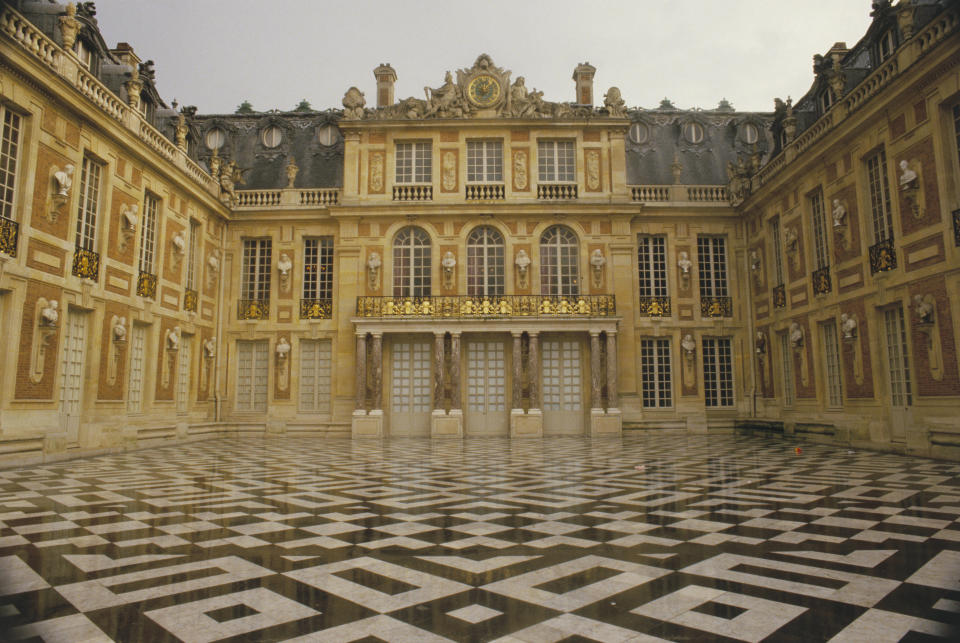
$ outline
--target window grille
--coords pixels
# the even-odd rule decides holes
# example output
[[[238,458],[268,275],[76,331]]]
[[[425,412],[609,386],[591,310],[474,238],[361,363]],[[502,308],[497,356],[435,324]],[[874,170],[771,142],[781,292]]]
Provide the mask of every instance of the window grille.
[[[141,272],[155,274],[155,249],[156,227],[159,209],[159,199],[148,192],[144,198],[144,213],[141,231],[139,262],[139,268]]]
[[[503,160],[502,141],[467,141],[467,181],[482,183],[503,182]]]
[[[638,235],[638,244],[639,293],[641,297],[662,297],[667,296],[666,241],[664,236],[654,236]]]
[[[333,237],[304,238],[303,299],[333,299]]]
[[[812,216],[816,265],[819,270],[829,266],[829,253],[826,228],[825,214],[823,204],[823,196],[822,189],[818,188],[810,197],[810,201]]]
[[[885,335],[887,350],[891,399],[892,406],[904,408],[912,405],[912,392],[907,343],[902,305],[884,309]]]
[[[190,384],[191,358],[191,337],[183,336],[181,340],[178,352],[178,370],[176,394],[176,401],[177,411],[180,413],[187,413],[188,407]]]
[[[272,245],[271,239],[243,239],[243,248],[241,299],[248,300],[268,301],[270,297],[271,263]]]
[[[642,339],[640,345],[642,392],[642,402],[644,408],[663,408],[672,406],[671,383],[671,361],[670,342],[666,339]]]
[[[396,143],[396,183],[430,183],[432,179],[432,144],[428,142],[418,142],[414,143]]]
[[[540,246],[541,280],[541,294],[549,296],[577,296],[579,292],[579,276],[578,272],[579,250],[578,240],[573,232],[564,226],[552,226],[545,231],[541,237]]]
[[[186,281],[186,288],[190,290],[197,290],[196,286],[198,277],[197,272],[198,268],[197,261],[201,251],[200,246],[202,241],[201,226],[199,222],[191,220],[189,227],[189,238],[187,268]]]
[[[299,353],[300,363],[300,380],[299,403],[300,411],[314,413],[330,413],[332,350],[330,340],[301,340]]]
[[[394,239],[393,258],[393,297],[418,297],[431,296],[431,251],[430,238],[423,229],[416,227],[408,227],[400,230]]]
[[[267,394],[269,359],[269,346],[267,341],[238,341],[237,345],[238,353],[236,411],[265,412],[267,408]]]
[[[142,411],[143,378],[144,372],[144,355],[146,339],[146,325],[134,324],[132,329],[130,345],[131,350],[127,405],[128,413],[138,413]]]
[[[874,242],[878,243],[893,238],[893,225],[886,159],[884,150],[880,149],[866,159],[869,192],[874,236]]]
[[[777,216],[770,220],[771,236],[773,247],[775,275],[776,279],[775,285],[782,285],[784,282],[784,272],[783,249],[781,237],[780,218]]]
[[[828,403],[830,407],[842,407],[842,391],[837,330],[835,321],[830,321],[821,325],[821,329],[825,360]]]
[[[705,399],[705,406],[710,407],[732,407],[734,402],[733,393],[733,376],[730,338],[704,338],[702,342],[703,376]]]
[[[0,113],[3,123],[0,135],[0,217],[10,220],[15,220],[16,177],[17,173],[21,131],[21,116],[0,105]]]
[[[575,142],[570,140],[539,140],[538,145],[538,160],[539,182],[575,182],[576,178],[575,173],[576,169],[575,158]]]
[[[793,407],[795,400],[794,367],[793,354],[786,332],[778,335],[780,345],[782,368],[782,374],[784,393],[784,407]]]
[[[79,203],[76,233],[76,247],[95,252],[97,228],[97,222],[101,185],[102,165],[88,156],[83,158],[80,186]]]
[[[725,238],[721,237],[700,235],[698,239],[698,264],[700,297],[728,297],[728,292]]]
[[[504,294],[505,272],[505,246],[503,236],[496,229],[489,226],[474,228],[467,240],[467,282],[468,296],[498,296]]]

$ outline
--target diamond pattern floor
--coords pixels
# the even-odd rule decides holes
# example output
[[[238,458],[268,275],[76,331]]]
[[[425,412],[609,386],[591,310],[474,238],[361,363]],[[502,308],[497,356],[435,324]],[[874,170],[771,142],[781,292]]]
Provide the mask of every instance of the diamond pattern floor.
[[[960,464],[806,444],[798,455],[792,442],[755,437],[649,434],[602,441],[571,437],[521,441],[501,439],[356,441],[291,438],[210,441],[0,472],[0,640],[76,643],[82,641],[512,641],[791,640],[886,641],[960,638]]]

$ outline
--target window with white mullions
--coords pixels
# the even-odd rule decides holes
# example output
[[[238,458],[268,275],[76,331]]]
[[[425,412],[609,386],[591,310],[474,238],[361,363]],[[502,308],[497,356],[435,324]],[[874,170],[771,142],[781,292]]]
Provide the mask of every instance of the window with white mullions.
[[[471,296],[499,296],[504,294],[504,283],[505,249],[504,238],[495,228],[488,226],[482,226],[474,229],[467,238],[467,294]]]
[[[269,376],[269,346],[267,341],[237,341],[237,384],[236,411],[244,411],[265,412],[267,407],[267,387]]]
[[[778,339],[780,346],[784,395],[784,407],[793,407],[795,400],[794,367],[793,354],[789,341],[787,333],[782,333],[778,335]]]
[[[188,409],[190,386],[191,358],[191,348],[192,338],[188,336],[183,336],[178,353],[178,372],[176,394],[176,405],[178,413],[185,413]]]
[[[671,383],[671,363],[670,342],[666,339],[642,339],[640,346],[642,391],[642,403],[644,408],[663,408],[672,406]]]
[[[563,182],[570,183],[576,180],[575,173],[576,169],[575,158],[575,143],[571,140],[539,140],[538,145],[538,168],[539,182]]]
[[[139,413],[142,409],[144,363],[144,355],[146,339],[146,326],[139,324],[134,324],[131,332],[130,351],[131,349],[127,404],[128,413]]]
[[[824,350],[828,399],[828,405],[835,408],[842,406],[842,390],[838,343],[837,327],[835,320],[821,324],[821,331]]]
[[[102,165],[88,156],[85,156],[82,164],[77,225],[75,242],[77,247],[92,251],[96,251],[96,243],[97,223],[101,185]]]
[[[495,183],[503,181],[503,162],[502,141],[467,141],[467,181],[477,183]]]
[[[775,285],[780,285],[784,284],[784,273],[783,248],[781,238],[780,218],[777,215],[770,220],[771,237],[773,248],[775,274],[776,280]]]
[[[706,407],[729,407],[734,405],[733,390],[733,377],[731,347],[731,338],[703,338],[702,343],[703,375],[705,402]]]
[[[575,296],[579,294],[579,246],[577,238],[571,230],[564,226],[552,226],[542,234],[540,242],[541,284],[541,294],[549,296]]]
[[[413,142],[409,143],[396,143],[396,183],[418,184],[423,183],[430,183],[432,179],[432,144],[428,142]]]
[[[423,297],[431,295],[431,248],[429,236],[422,228],[412,226],[401,229],[397,234],[394,240],[393,255],[393,297]]]
[[[955,139],[956,149],[958,160],[960,162],[960,102],[959,104],[954,105],[952,110],[953,116]]]
[[[271,239],[243,239],[243,246],[241,299],[267,301],[270,297],[271,264],[272,244]]]
[[[810,197],[810,202],[812,217],[816,265],[817,269],[822,269],[830,265],[826,226],[822,188],[818,188]]]
[[[201,227],[199,222],[191,220],[189,227],[189,238],[186,283],[186,288],[190,290],[197,290],[196,286],[197,278],[197,260],[200,253],[201,233]]]
[[[140,237],[139,270],[144,273],[155,274],[155,251],[156,229],[160,203],[157,197],[148,192],[144,198],[144,213]]]
[[[333,271],[333,237],[320,237],[304,239],[303,299],[332,299]]]
[[[874,239],[874,244],[893,238],[893,224],[890,193],[885,152],[882,148],[866,159],[866,163]]]
[[[299,407],[302,412],[323,413],[329,413],[330,409],[332,355],[331,340],[301,340],[299,345],[300,373]]]
[[[15,220],[15,210],[16,180],[21,131],[21,116],[0,104],[0,114],[3,122],[0,134],[0,216],[9,220]]]
[[[912,405],[912,390],[903,311],[902,306],[884,309],[885,334],[890,385],[891,403],[894,407],[904,408]]]
[[[728,297],[727,270],[727,265],[725,243],[725,238],[721,237],[700,235],[698,239],[698,264],[700,297]]]
[[[638,235],[638,244],[639,296],[644,297],[667,297],[667,276],[666,265],[665,236],[656,236]]]

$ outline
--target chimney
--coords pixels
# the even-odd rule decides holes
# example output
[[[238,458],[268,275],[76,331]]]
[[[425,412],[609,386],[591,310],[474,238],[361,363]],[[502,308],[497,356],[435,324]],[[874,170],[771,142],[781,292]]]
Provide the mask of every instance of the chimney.
[[[573,77],[576,87],[576,98],[575,103],[583,105],[593,105],[593,80],[596,68],[586,62],[578,65],[574,70]]]
[[[119,59],[122,64],[126,64],[136,71],[141,60],[135,53],[131,45],[125,42],[119,42],[115,48],[110,51]]]
[[[377,83],[377,108],[389,106],[394,104],[394,84],[397,79],[397,75],[395,71],[389,63],[381,63],[377,68],[373,70]]]

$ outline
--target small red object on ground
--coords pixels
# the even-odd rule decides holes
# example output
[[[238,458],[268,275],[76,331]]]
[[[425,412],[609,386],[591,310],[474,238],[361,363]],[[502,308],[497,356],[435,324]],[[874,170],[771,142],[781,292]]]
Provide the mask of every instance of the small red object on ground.
[[[802,450],[800,447],[796,447],[795,450],[795,454],[799,455],[802,454]]]

